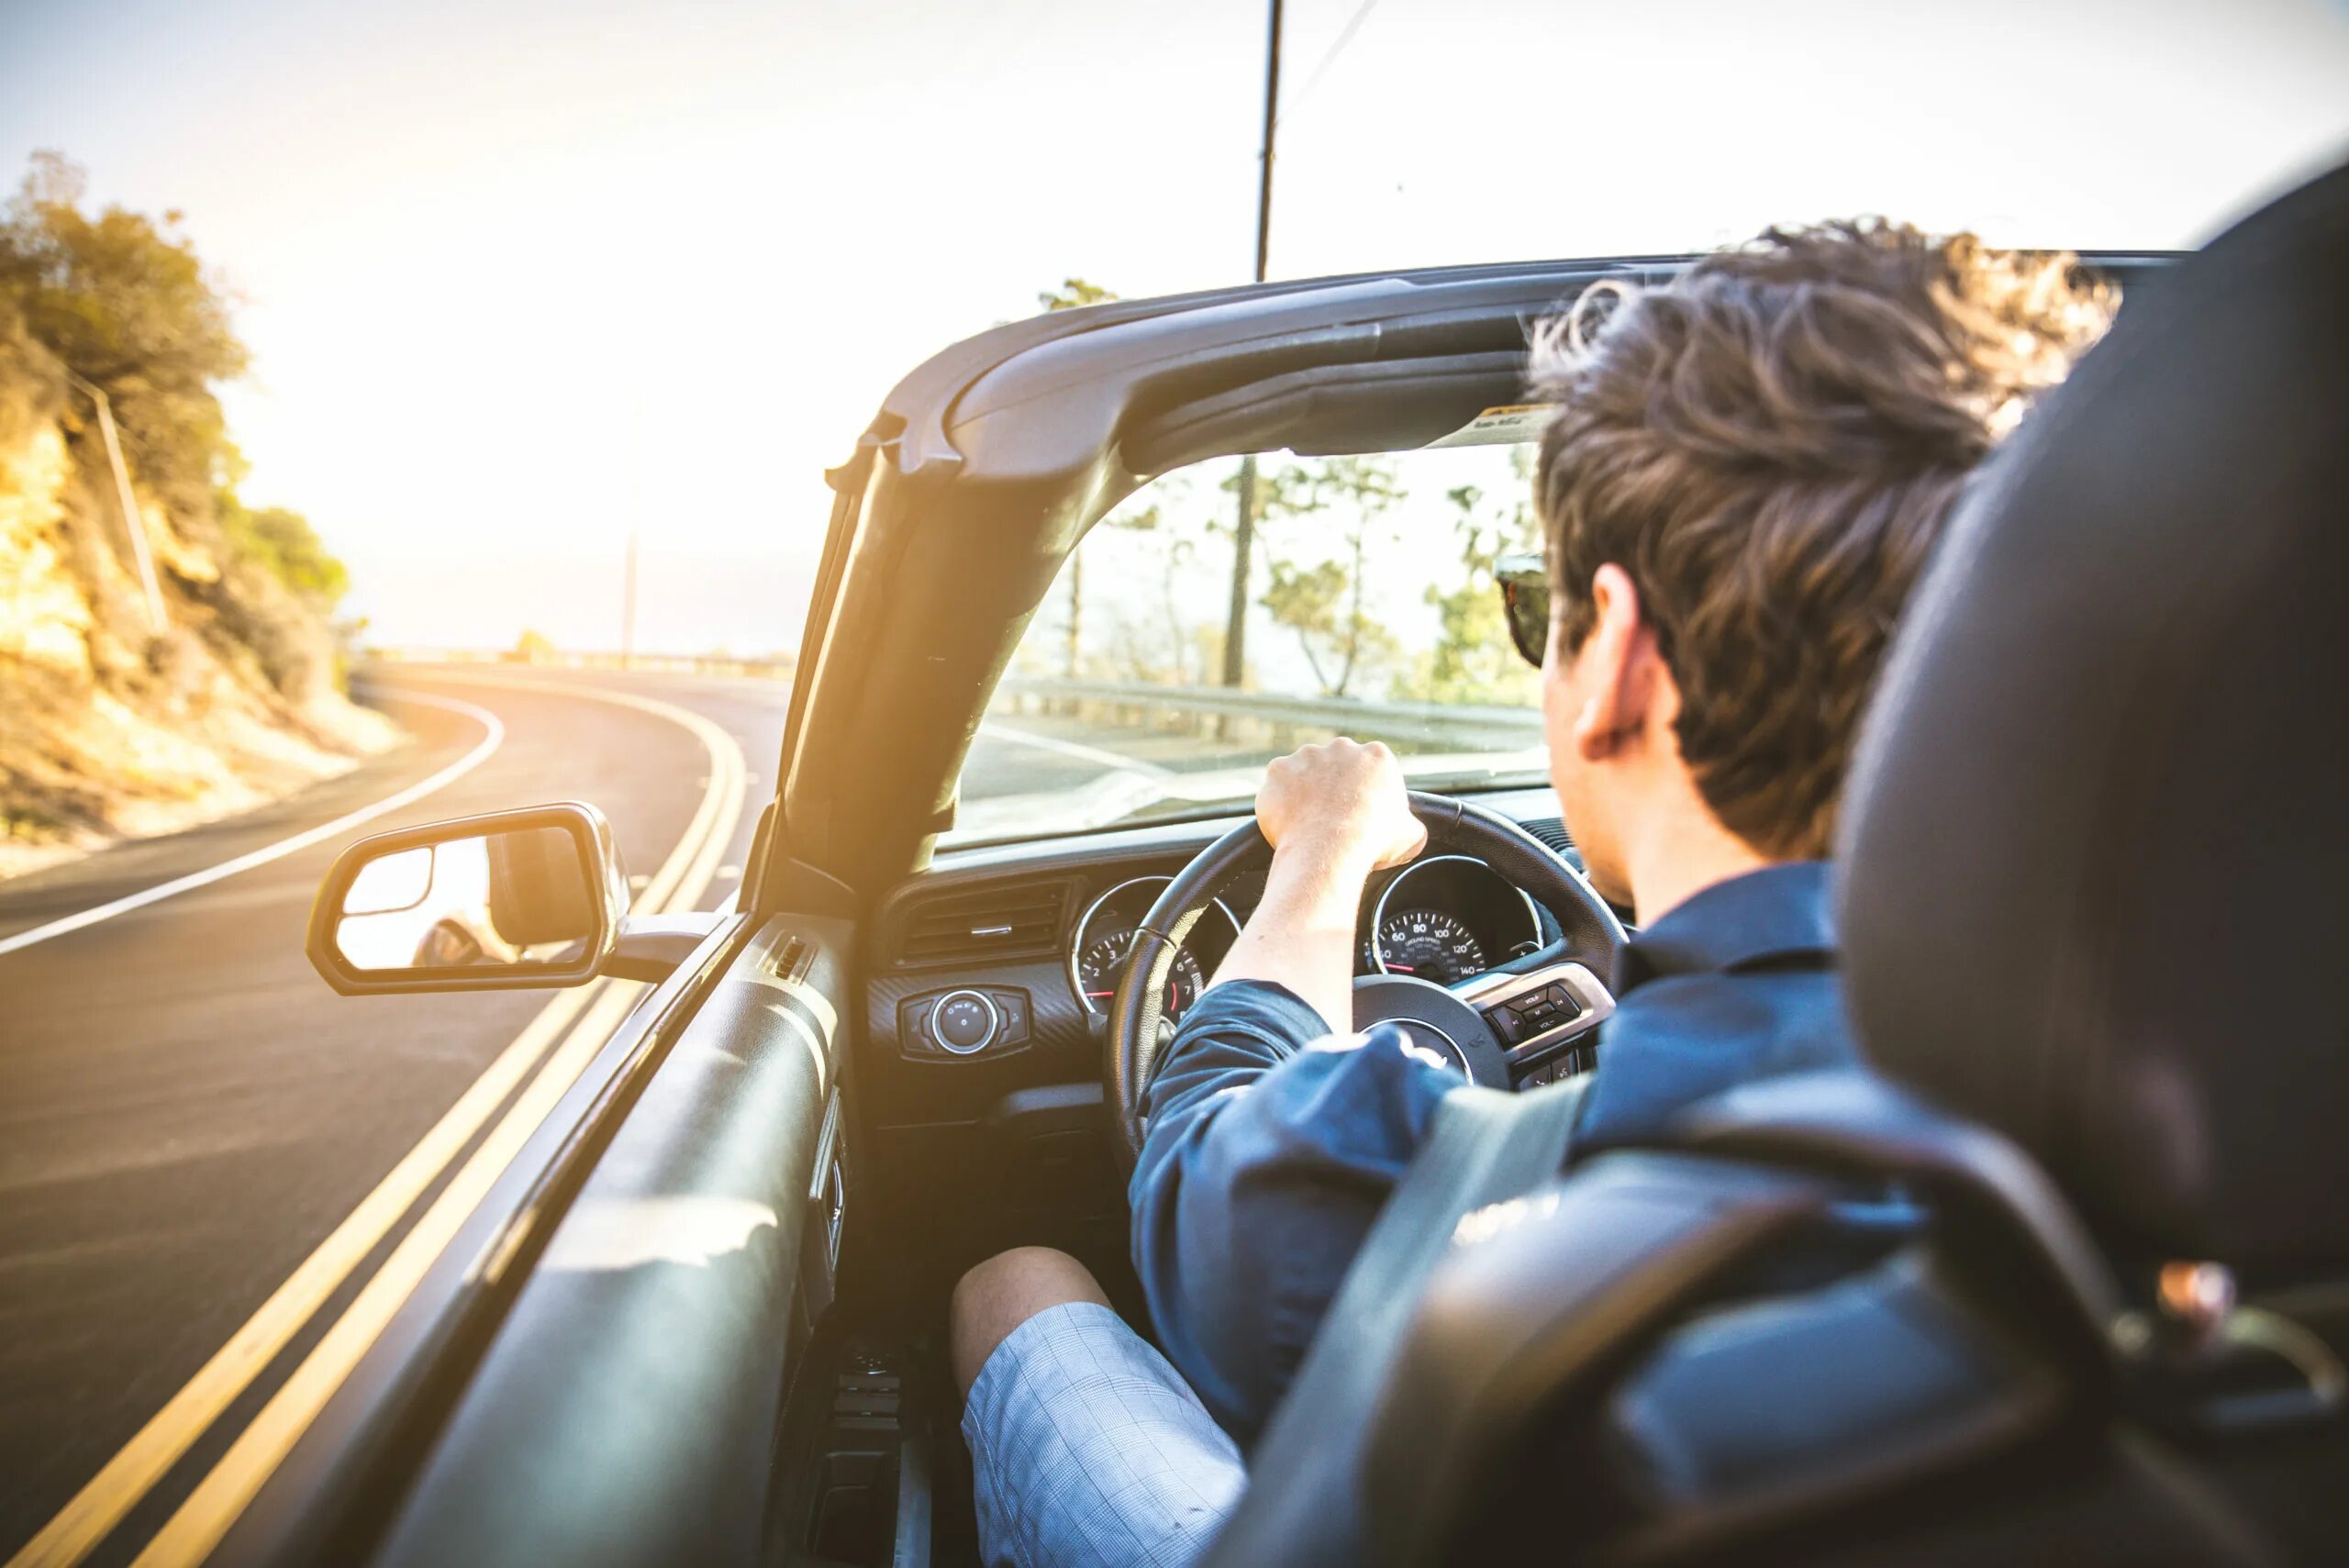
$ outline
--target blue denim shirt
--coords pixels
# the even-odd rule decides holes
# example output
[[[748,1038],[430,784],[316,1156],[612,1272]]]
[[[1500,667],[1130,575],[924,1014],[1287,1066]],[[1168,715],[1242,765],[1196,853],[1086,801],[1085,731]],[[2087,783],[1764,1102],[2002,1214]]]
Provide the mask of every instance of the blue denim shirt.
[[[1252,1440],[1293,1375],[1353,1255],[1430,1127],[1437,1100],[1462,1081],[1386,1027],[1341,1040],[1308,1005],[1280,985],[1245,980],[1211,986],[1184,1020],[1143,1096],[1147,1135],[1130,1184],[1133,1257],[1164,1350],[1219,1421],[1244,1443]],[[1574,1155],[1654,1135],[1680,1109],[1742,1081],[1856,1063],[1836,977],[1826,863],[1776,865],[1703,889],[1631,940],[1613,978],[1618,1010],[1602,1029],[1597,1069],[1579,1117]]]

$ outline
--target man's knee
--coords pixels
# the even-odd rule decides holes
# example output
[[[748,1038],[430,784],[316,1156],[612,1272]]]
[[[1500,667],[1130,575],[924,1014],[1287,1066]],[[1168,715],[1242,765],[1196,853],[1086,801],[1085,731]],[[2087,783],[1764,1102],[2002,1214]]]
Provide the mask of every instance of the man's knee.
[[[1081,1301],[1107,1305],[1107,1296],[1091,1273],[1072,1256],[1050,1248],[1022,1247],[996,1255],[968,1271],[956,1284],[951,1305],[952,1357],[958,1385],[966,1393],[993,1351],[1021,1323],[1052,1307]]]

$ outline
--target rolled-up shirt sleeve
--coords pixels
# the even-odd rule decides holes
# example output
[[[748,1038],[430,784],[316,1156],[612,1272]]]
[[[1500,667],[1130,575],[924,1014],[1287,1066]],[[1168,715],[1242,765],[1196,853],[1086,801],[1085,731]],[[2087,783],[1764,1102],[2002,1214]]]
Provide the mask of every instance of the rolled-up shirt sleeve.
[[[1144,1141],[1130,1188],[1134,1260],[1164,1351],[1220,1422],[1244,1443],[1252,1440],[1287,1385],[1366,1232],[1426,1133],[1438,1100],[1463,1081],[1391,1028],[1334,1038],[1318,1013],[1285,986],[1237,980],[1210,987],[1183,1022],[1143,1095]]]

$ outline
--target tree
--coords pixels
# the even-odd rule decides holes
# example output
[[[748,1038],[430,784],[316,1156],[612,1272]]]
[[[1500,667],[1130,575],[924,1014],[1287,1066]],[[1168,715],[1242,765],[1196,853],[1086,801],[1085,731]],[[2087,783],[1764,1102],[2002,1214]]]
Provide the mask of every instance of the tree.
[[[222,487],[215,503],[224,539],[238,555],[265,569],[321,614],[330,611],[349,589],[346,566],[326,550],[304,515],[285,508],[247,509],[229,488]]]
[[[1077,680],[1082,673],[1082,619],[1084,608],[1083,539],[1072,551],[1066,567],[1069,598],[1065,631],[1063,678]],[[1058,290],[1041,291],[1037,297],[1047,314],[1117,299],[1115,293],[1079,277],[1070,276]]]
[[[245,372],[248,353],[232,328],[230,293],[206,270],[173,211],[158,221],[115,206],[91,217],[82,209],[87,183],[82,171],[56,152],[41,151],[0,217],[0,319],[39,349],[63,374],[100,390],[108,398],[137,484],[167,509],[183,533],[217,537],[227,556],[271,573],[321,615],[347,591],[348,574],[301,515],[274,507],[250,512],[235,495],[244,462],[230,439],[213,387]],[[78,466],[100,472],[106,460],[88,450],[91,403],[68,396]]]
[[[33,337],[72,374],[105,390],[137,462],[140,483],[177,511],[201,517],[218,480],[231,476],[237,462],[212,385],[243,373],[248,357],[230,323],[230,296],[206,272],[172,211],[160,223],[114,206],[91,217],[80,209],[87,183],[81,171],[57,153],[34,153],[31,170],[0,217],[0,288]]]
[[[1065,572],[1069,598],[1064,631],[1063,677],[1074,681],[1084,673],[1082,623],[1085,609],[1083,539],[1071,552]],[[1114,292],[1076,275],[1065,278],[1058,289],[1040,292],[1037,297],[1046,314],[1114,301],[1120,297]],[[1111,514],[1096,526],[1134,532],[1157,531],[1164,521],[1159,508],[1154,505],[1127,512]]]
[[[1337,553],[1308,565],[1286,555],[1270,560],[1271,583],[1260,602],[1278,623],[1294,631],[1323,695],[1343,697],[1362,669],[1391,659],[1396,644],[1391,633],[1366,611],[1367,558],[1373,543],[1396,538],[1379,520],[1406,496],[1392,465],[1375,458],[1341,457],[1306,465],[1292,464],[1256,481],[1260,516],[1264,524],[1282,523],[1335,507],[1342,517],[1336,533]]]
[[[1512,703],[1533,700],[1537,694],[1532,673],[1514,652],[1493,571],[1500,556],[1540,550],[1540,530],[1529,501],[1487,505],[1481,490],[1464,484],[1446,493],[1455,511],[1454,527],[1464,574],[1461,584],[1447,591],[1431,584],[1424,597],[1437,611],[1440,635],[1423,658],[1416,684],[1424,699],[1440,702]],[[1520,484],[1512,487],[1516,495],[1526,495],[1531,475],[1530,447],[1514,448],[1510,462]]]
[[[1191,684],[1188,658],[1195,639],[1186,636],[1178,606],[1176,584],[1183,567],[1197,555],[1195,540],[1181,536],[1170,528],[1164,544],[1165,552],[1161,580],[1161,604],[1165,621],[1172,661],[1172,673],[1174,684]]]
[[[1077,276],[1066,277],[1058,289],[1040,292],[1037,297],[1044,311],[1048,313],[1115,301],[1121,297],[1114,292]]]

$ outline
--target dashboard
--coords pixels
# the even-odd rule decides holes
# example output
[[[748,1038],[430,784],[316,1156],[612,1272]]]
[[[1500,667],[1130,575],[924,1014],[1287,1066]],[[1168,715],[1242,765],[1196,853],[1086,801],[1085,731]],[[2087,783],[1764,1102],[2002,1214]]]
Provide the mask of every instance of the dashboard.
[[[865,1085],[884,1123],[968,1122],[1001,1108],[1000,1097],[1097,1084],[1108,1008],[1138,927],[1170,879],[1236,819],[1170,825],[942,852],[931,868],[891,892],[867,931]],[[1430,854],[1372,878],[1358,916],[1357,973],[1404,973],[1451,986],[1556,940],[1556,920],[1482,861],[1458,854]],[[1164,1005],[1176,1017],[1195,1003],[1263,895],[1262,871],[1230,883],[1186,936]],[[1572,860],[1551,791],[1534,788],[1478,797]]]

